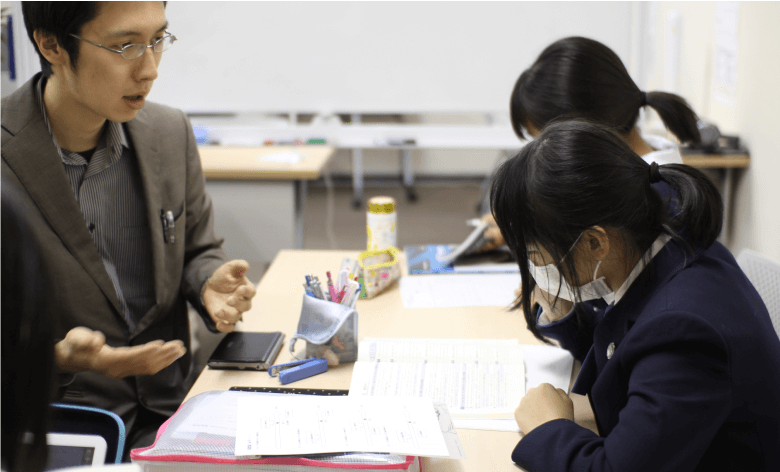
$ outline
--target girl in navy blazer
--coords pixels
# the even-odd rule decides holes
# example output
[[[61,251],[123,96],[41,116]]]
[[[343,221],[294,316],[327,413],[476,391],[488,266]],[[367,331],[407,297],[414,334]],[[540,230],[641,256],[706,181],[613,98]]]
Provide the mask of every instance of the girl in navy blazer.
[[[504,238],[521,263],[522,291],[515,308],[522,308],[530,330],[541,339],[552,338],[584,362],[572,391],[588,396],[596,418],[599,435],[574,423],[572,402],[564,392],[546,383],[527,392],[515,414],[524,436],[512,453],[512,460],[530,471],[614,470],[619,471],[780,470],[780,342],[761,299],[726,248],[715,241],[722,224],[722,203],[716,189],[700,171],[681,164],[647,164],[614,131],[582,120],[553,123],[498,170],[491,193],[492,212]],[[652,185],[663,181],[678,194],[678,212],[670,213],[668,203]],[[542,309],[531,311],[535,300]]]

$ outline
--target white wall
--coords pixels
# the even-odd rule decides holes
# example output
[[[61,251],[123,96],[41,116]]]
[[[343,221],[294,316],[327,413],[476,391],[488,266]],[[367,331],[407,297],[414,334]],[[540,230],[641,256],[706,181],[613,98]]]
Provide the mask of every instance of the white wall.
[[[750,152],[752,162],[749,168],[737,173],[729,249],[736,255],[742,248],[751,248],[780,262],[780,141],[777,134],[780,129],[780,51],[780,2],[739,2],[737,74],[735,101],[733,107],[713,99],[712,82],[714,67],[716,4],[712,2],[658,2],[655,6],[654,21],[647,26],[656,30],[655,62],[657,66],[648,78],[648,90],[663,89],[663,76],[666,56],[664,39],[665,23],[669,12],[676,9],[682,17],[680,94],[689,101],[697,113],[718,125],[723,133],[739,135]]]
[[[169,2],[166,15],[179,41],[164,57],[160,65],[160,75],[149,98],[191,112],[264,112],[369,113],[506,112],[508,96],[519,72],[529,65],[543,47],[562,36],[587,35],[607,44],[626,60],[629,54],[632,4],[621,2],[481,2],[477,1],[417,2],[253,2],[209,1],[205,2]]]

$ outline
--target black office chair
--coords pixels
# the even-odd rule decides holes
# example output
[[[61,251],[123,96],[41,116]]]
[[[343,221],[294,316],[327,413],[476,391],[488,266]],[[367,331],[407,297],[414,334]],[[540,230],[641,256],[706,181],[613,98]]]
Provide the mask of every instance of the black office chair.
[[[121,463],[125,444],[125,426],[122,419],[114,413],[106,410],[92,407],[67,404],[56,403],[51,405],[51,422],[50,433],[62,433],[98,435],[104,438],[107,444],[105,463]]]

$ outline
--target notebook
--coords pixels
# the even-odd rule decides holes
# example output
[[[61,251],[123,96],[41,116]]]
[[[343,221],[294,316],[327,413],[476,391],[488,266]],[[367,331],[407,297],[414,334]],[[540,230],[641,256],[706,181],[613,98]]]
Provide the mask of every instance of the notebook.
[[[273,364],[281,348],[284,338],[284,334],[280,332],[231,332],[226,335],[216,348],[206,363],[210,368],[221,369],[235,369],[266,370]]]

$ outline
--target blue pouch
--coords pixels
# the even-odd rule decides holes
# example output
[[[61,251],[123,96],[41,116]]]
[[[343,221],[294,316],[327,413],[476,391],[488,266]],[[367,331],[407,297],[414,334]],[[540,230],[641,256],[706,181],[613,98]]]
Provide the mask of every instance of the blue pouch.
[[[348,306],[304,295],[297,331],[290,341],[289,349],[294,358],[299,359],[294,352],[294,347],[297,340],[302,339],[306,341],[306,346],[304,358],[314,358],[327,359],[329,365],[335,365],[339,363],[356,361],[358,346],[358,315],[355,309]]]

